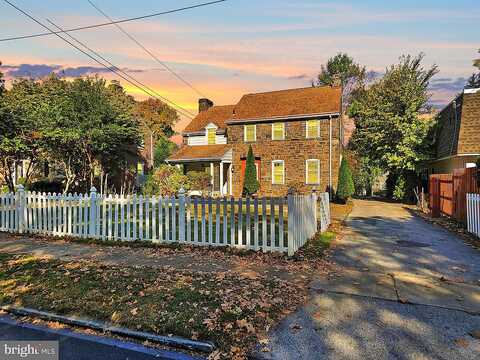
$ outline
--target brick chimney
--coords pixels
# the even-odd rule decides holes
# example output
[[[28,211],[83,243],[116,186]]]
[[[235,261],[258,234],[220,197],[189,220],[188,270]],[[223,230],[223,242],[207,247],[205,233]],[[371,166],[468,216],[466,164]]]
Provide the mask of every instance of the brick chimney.
[[[210,100],[206,98],[202,98],[200,99],[199,100],[199,112],[207,111],[208,109],[214,105],[214,103]]]

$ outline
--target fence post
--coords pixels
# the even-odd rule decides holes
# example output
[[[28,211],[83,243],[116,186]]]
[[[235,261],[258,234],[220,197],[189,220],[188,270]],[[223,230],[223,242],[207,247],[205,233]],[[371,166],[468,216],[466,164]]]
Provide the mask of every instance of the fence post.
[[[25,190],[23,185],[19,184],[17,187],[16,199],[16,203],[15,206],[17,211],[18,223],[18,232],[21,233],[25,233],[26,217],[25,195]]]
[[[295,217],[295,213],[294,198],[293,192],[289,191],[287,198],[288,220],[288,240],[287,238],[288,246],[288,256],[293,256],[295,252],[294,242],[295,226],[294,222]]]
[[[179,191],[178,195],[179,199],[179,219],[178,223],[179,229],[179,242],[185,242],[185,191],[182,187]]]
[[[96,188],[92,186],[90,190],[90,206],[89,210],[90,214],[89,229],[89,237],[94,238],[98,237],[97,236],[96,231],[96,225],[98,220],[97,217],[97,208],[96,204],[97,198],[97,192]]]

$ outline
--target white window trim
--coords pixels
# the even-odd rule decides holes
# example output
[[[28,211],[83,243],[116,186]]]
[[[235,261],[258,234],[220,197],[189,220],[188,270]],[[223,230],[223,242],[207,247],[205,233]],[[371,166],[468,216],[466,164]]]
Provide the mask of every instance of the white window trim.
[[[272,185],[284,185],[285,183],[285,164],[284,160],[273,160],[272,163]],[[275,183],[274,164],[279,163],[283,164],[283,168],[282,181],[281,183]]]
[[[271,137],[272,141],[286,140],[285,139],[285,123],[283,122],[281,123],[272,123],[271,128]],[[283,129],[282,136],[280,139],[274,139],[274,125],[276,124],[281,124],[283,125]]]
[[[316,139],[320,138],[320,120],[316,119],[310,119],[312,120],[307,120],[305,121],[306,137],[308,139]],[[310,121],[316,121],[317,125],[317,132],[316,136],[310,136],[308,129],[308,122]]]
[[[320,183],[320,160],[318,159],[307,159],[305,164],[305,183],[308,185],[319,185]],[[318,165],[317,170],[317,176],[318,182],[313,183],[309,183],[308,180],[308,163],[313,161],[317,162]]]
[[[245,124],[244,127],[244,142],[249,142],[247,143],[256,142],[257,139],[256,134],[256,125],[254,124],[255,125],[249,124]],[[252,141],[247,141],[247,132],[246,130],[247,126],[253,126],[254,128],[254,140]]]

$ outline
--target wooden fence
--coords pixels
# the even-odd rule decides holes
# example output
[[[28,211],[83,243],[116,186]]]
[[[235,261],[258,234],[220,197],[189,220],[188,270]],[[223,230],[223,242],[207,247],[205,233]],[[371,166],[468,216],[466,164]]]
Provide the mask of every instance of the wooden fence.
[[[20,185],[18,192],[0,195],[0,231],[27,233],[36,233],[55,236],[69,236],[109,240],[140,241],[144,240],[159,243],[179,243],[195,245],[224,246],[266,251],[286,252],[291,256],[310,238],[317,232],[317,228],[324,232],[330,223],[328,194],[290,195],[286,198],[204,198],[188,197],[182,192],[176,197],[98,195],[94,187],[89,194],[70,194],[66,195],[25,192]]]
[[[467,219],[467,208],[466,203],[467,193],[480,193],[480,188],[477,182],[477,168],[466,168],[462,169],[457,169],[451,174],[438,174],[430,175],[429,182],[429,204],[433,217],[445,216],[454,217],[458,222],[466,223]]]
[[[467,194],[467,228],[469,232],[474,234],[480,238],[480,194]]]

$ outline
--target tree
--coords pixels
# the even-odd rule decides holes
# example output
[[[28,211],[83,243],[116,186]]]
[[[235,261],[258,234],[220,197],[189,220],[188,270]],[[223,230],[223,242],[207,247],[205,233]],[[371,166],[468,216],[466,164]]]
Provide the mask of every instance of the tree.
[[[429,96],[427,90],[430,80],[438,71],[436,64],[427,69],[422,68],[423,53],[415,57],[409,56],[402,56],[399,63],[388,68],[384,77],[376,82],[362,93],[352,104],[349,110],[350,115],[355,119],[356,127],[351,140],[351,147],[357,153],[365,156],[395,177],[403,175],[405,179],[412,179],[407,173],[416,171],[419,165],[432,157],[432,122],[423,120],[419,116],[420,112],[427,107]]]
[[[163,136],[162,136],[160,137],[159,137],[155,145],[154,152],[154,166],[157,167],[165,163],[165,160],[172,154],[175,149],[177,145],[173,142]]]
[[[174,135],[173,127],[179,119],[178,112],[160,100],[150,98],[138,103],[137,102],[135,112],[142,127],[156,135],[153,137],[164,137],[168,138]]]
[[[475,74],[475,73],[469,78],[467,83],[466,88],[480,88],[480,59],[476,59],[478,60],[474,60],[474,66],[478,68],[479,70],[479,72]],[[479,52],[480,54],[480,49]]]
[[[3,78],[3,74],[0,70],[0,96],[2,96],[2,94],[5,88],[5,80]],[[0,60],[0,65],[1,67],[2,63]]]
[[[254,194],[258,191],[259,187],[259,183],[257,179],[257,175],[254,156],[252,146],[250,145],[246,161],[246,165],[244,177],[243,192],[246,195],[250,195]]]
[[[10,90],[5,90],[0,98],[0,173],[3,179],[8,186],[10,191],[14,191],[14,177],[16,165],[22,161],[27,160],[29,164],[26,177],[28,178],[31,172],[32,166],[38,157],[39,144],[37,140],[39,135],[38,126],[35,115],[38,111],[38,103],[41,99],[38,84],[32,80],[22,79],[14,82]]]
[[[350,167],[346,158],[343,156],[341,163],[340,169],[339,170],[339,174],[337,190],[337,198],[344,202],[345,202],[354,194],[355,190],[352,174]]]
[[[352,95],[363,86],[366,76],[366,68],[356,63],[352,57],[345,53],[339,53],[328,60],[326,65],[322,65],[316,82],[314,85],[320,86],[329,85],[329,86],[338,85],[342,86],[343,94],[343,105],[346,107],[350,102]]]

